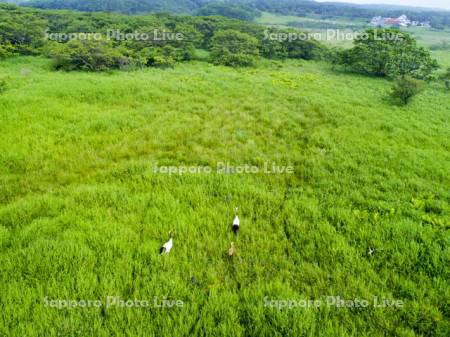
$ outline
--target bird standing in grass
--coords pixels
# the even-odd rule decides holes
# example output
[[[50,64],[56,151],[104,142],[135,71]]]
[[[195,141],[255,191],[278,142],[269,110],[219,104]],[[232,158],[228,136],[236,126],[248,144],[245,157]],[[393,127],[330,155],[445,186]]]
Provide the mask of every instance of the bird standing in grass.
[[[173,237],[172,230],[169,234],[169,241],[163,244],[163,245],[160,249],[160,254],[169,254],[171,250],[173,247]]]
[[[234,220],[233,219],[232,229],[235,235],[237,235],[238,232],[240,227],[240,221],[238,215],[238,208],[236,208],[236,214]]]
[[[232,241],[231,246],[228,251],[228,255],[230,258],[236,255],[236,249],[233,242]]]

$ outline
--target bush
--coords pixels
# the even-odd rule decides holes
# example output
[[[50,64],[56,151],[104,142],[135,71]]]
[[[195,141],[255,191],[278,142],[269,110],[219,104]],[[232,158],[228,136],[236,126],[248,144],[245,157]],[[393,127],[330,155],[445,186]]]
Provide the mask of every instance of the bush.
[[[163,46],[157,47],[150,47],[144,48],[137,52],[138,57],[141,63],[145,65],[150,67],[154,67],[167,68],[172,67],[178,62],[189,60],[193,57],[195,51],[191,51],[190,46],[184,46],[180,48],[175,47],[168,44]]]
[[[174,47],[169,45],[166,45],[162,47],[145,48],[141,50],[139,54],[141,58],[144,62],[144,65],[149,66],[165,68],[172,67],[178,62],[184,60],[183,50]]]
[[[213,38],[211,44],[211,59],[214,64],[217,64],[235,67],[244,66],[249,66],[253,65],[259,56],[258,41],[257,39],[248,34],[233,30],[224,30],[216,33]]]
[[[98,71],[102,71],[110,69],[117,69],[126,67],[132,64],[133,59],[126,55],[125,51],[118,48],[114,48],[110,41],[72,40],[64,44],[58,42],[51,47],[49,54],[55,61],[55,68],[59,70],[77,70]]]
[[[42,20],[35,15],[19,11],[17,12],[11,11],[15,13],[13,14],[2,12],[2,19],[0,22],[0,57],[8,57],[16,54],[27,55],[32,55],[40,53],[40,48],[45,45],[45,21]]]
[[[120,42],[120,45],[127,50],[132,58],[137,58],[139,64],[147,66],[160,67],[171,67],[179,62],[191,60],[194,56],[195,52],[194,42],[200,43],[200,35],[193,27],[186,24],[180,24],[171,21],[170,28],[157,24],[140,28],[139,33],[148,35],[148,39],[136,39]],[[175,38],[175,35],[167,35],[173,37],[161,40],[164,34],[174,34],[182,32],[182,38]]]
[[[17,55],[18,55],[16,51],[14,46],[10,43],[8,42],[6,43],[0,44],[0,59],[2,59]]]
[[[424,88],[424,81],[420,80],[410,77],[403,77],[398,79],[392,90],[391,97],[396,100],[403,105],[407,105],[415,95],[419,94]]]
[[[432,58],[429,51],[417,45],[416,41],[410,34],[392,29],[381,29],[383,30],[370,29],[355,39],[355,46],[351,49],[342,51],[337,59],[338,64],[348,66],[358,72],[379,76],[398,77],[408,76],[420,79],[426,80],[431,78],[433,72],[439,67],[437,61]]]
[[[265,30],[262,38],[261,49],[262,56],[273,59],[281,59],[285,58],[302,59],[310,60],[315,59],[321,59],[326,58],[330,51],[323,45],[316,40],[308,38],[307,33],[289,29],[280,30],[278,29],[270,28]]]

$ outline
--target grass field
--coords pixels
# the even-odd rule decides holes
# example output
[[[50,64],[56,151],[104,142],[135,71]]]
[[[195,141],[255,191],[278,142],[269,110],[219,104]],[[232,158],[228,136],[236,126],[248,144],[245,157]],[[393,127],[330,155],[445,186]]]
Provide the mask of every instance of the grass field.
[[[363,27],[367,26],[367,21],[363,19],[357,19],[353,20],[345,18],[322,19],[319,15],[311,15],[303,17],[299,16],[284,15],[271,13],[267,12],[262,12],[260,16],[256,20],[257,23],[267,25],[272,25],[282,27],[286,27],[296,25],[303,25],[306,27],[318,27],[316,26],[327,27],[352,28]]]
[[[437,30],[433,29],[415,28],[408,28],[406,31],[410,32],[415,36],[418,41],[418,43],[427,47],[430,47],[434,45],[438,45],[444,41],[450,44],[450,30]]]
[[[196,62],[184,64],[168,70],[151,69],[98,74],[53,72],[46,59],[21,57],[0,62],[0,76],[7,79],[7,89],[0,97],[0,336],[420,336],[448,336],[450,309],[450,208],[449,96],[442,84],[433,83],[406,108],[394,106],[387,98],[391,85],[390,81],[333,71],[327,64],[297,61],[260,63],[257,68],[237,70]],[[167,174],[154,171],[155,165],[214,166],[220,161],[236,165],[293,165],[295,174]],[[317,308],[267,308],[266,300],[309,300],[326,301],[329,296],[370,301],[365,308],[346,308],[324,305]],[[160,302],[164,299],[183,301],[184,307],[123,308],[103,305],[107,296]],[[57,309],[47,305],[47,300],[102,300],[101,307]],[[167,240],[169,230],[175,230],[174,247],[170,255],[160,256],[157,249]],[[403,301],[405,306],[376,308],[372,304],[374,297]],[[236,239],[229,230],[236,206],[240,208],[241,232]],[[232,261],[225,255],[233,240],[238,254]]]
[[[355,20],[344,18],[323,19],[318,16],[314,16],[300,17],[263,12],[261,16],[256,19],[256,22],[260,24],[282,28],[297,28],[304,31],[308,31],[312,33],[321,33],[321,42],[334,46],[348,48],[352,46],[352,40],[347,38],[352,33],[359,32],[371,27],[368,21],[363,19]],[[416,27],[410,27],[403,30],[412,34],[417,40],[420,45],[428,48],[442,44],[444,42],[450,45],[450,30],[437,30],[428,28]],[[443,50],[447,55],[450,54],[450,50]],[[330,31],[338,31],[335,33],[326,33]],[[440,55],[440,51],[436,53]]]
[[[262,15],[255,20],[259,24],[280,28],[294,28],[311,33],[317,39],[324,43],[332,46],[348,48],[352,46],[352,39],[345,38],[357,32],[364,30],[367,26],[367,22],[360,20],[351,20],[342,18],[328,19],[326,20],[322,19],[318,16],[312,16],[302,17],[276,14],[266,12],[262,12]],[[336,33],[328,33],[331,31]]]

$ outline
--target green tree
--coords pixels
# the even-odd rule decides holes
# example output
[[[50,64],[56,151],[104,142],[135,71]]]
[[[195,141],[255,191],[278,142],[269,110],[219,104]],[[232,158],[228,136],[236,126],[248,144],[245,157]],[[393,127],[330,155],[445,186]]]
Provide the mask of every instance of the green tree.
[[[165,45],[160,47],[151,47],[142,49],[139,53],[139,55],[144,65],[148,66],[165,68],[172,67],[179,61],[184,60],[184,52],[182,49],[176,48],[170,45]]]
[[[320,59],[326,54],[326,48],[317,41],[312,39],[301,39],[301,38],[288,43],[286,47],[289,59],[290,58],[303,59],[307,60]]]
[[[422,47],[417,46],[416,40],[410,34],[393,29],[369,29],[365,33],[358,36],[354,42],[354,46],[352,49],[343,51],[337,59],[339,63],[349,67],[358,72],[379,76],[397,77],[408,76],[423,80],[430,79],[434,70],[439,67],[437,61],[432,58],[430,52]]]
[[[214,64],[218,64],[235,67],[244,66],[250,66],[254,64],[259,54],[258,41],[256,38],[248,34],[240,32],[236,30],[224,30],[216,33],[211,42],[211,59]]]
[[[424,81],[420,80],[407,76],[398,79],[393,87],[391,94],[391,97],[396,100],[403,105],[407,105],[415,95],[419,94],[424,88]]]
[[[0,59],[2,59],[13,56],[17,55],[17,53],[15,47],[9,42],[4,43],[0,44]]]
[[[4,11],[1,16],[0,29],[0,57],[5,57],[17,54],[28,55],[39,53],[41,47],[45,46],[45,21],[33,15],[23,12]]]
[[[137,55],[146,66],[159,66],[164,67],[169,66],[173,66],[175,63],[190,60],[194,57],[195,49],[193,41],[199,44],[201,39],[198,32],[195,31],[193,27],[186,24],[180,24],[171,21],[165,26],[160,23],[151,27],[146,27],[140,28],[138,32],[140,36],[146,36],[146,38],[138,39],[134,39],[119,43],[129,50],[132,54]]]
[[[72,40],[64,44],[60,43],[55,43],[50,50],[49,54],[55,61],[55,68],[63,70],[75,70],[102,71],[117,68],[123,68],[132,64],[134,60],[126,54],[126,51],[119,48],[114,48],[111,42],[102,40],[98,41],[88,40]]]
[[[326,54],[327,48],[316,40],[310,38],[306,32],[301,32],[297,30],[291,29],[282,30],[271,28],[264,30],[261,46],[261,52],[264,57],[273,58],[285,58],[304,59],[308,60],[315,59],[320,59]]]

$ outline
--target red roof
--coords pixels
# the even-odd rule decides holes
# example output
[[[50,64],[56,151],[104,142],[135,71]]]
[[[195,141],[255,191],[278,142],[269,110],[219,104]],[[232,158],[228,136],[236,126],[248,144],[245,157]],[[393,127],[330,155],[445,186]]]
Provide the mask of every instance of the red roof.
[[[401,22],[401,21],[397,19],[394,19],[390,18],[392,19],[387,19],[385,22],[385,24],[400,24]]]

